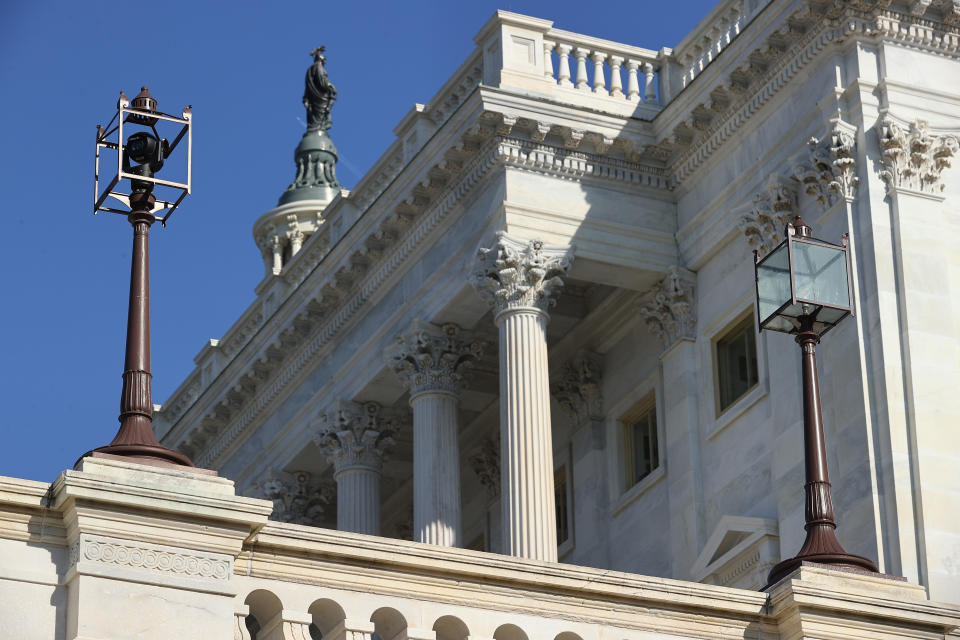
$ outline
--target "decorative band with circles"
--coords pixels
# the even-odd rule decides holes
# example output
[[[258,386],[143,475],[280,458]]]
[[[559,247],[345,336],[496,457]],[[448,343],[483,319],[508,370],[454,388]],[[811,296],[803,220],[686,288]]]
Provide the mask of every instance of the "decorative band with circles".
[[[159,546],[138,545],[96,537],[82,536],[80,540],[73,543],[70,549],[70,565],[74,565],[80,560],[148,570],[161,573],[167,573],[191,577],[226,581],[230,579],[231,563],[227,560],[198,553],[186,553]]]

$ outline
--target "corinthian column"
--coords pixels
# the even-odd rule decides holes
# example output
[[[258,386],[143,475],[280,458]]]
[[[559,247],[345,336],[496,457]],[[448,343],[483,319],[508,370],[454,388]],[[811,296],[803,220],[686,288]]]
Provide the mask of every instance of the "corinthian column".
[[[481,342],[467,340],[456,324],[446,324],[441,327],[425,323],[417,323],[413,330],[397,338],[395,347],[388,352],[388,362],[410,391],[410,405],[413,411],[414,471],[414,539],[419,542],[447,546],[458,546],[461,542],[461,517],[457,406],[463,370],[483,354]]]
[[[510,555],[556,562],[557,557],[556,528],[546,326],[549,319],[547,308],[553,304],[563,284],[560,275],[566,272],[572,259],[572,248],[549,246],[538,240],[522,242],[499,231],[494,247],[479,251],[477,268],[473,276],[473,285],[494,309],[494,319],[499,331],[500,415],[501,437],[501,502],[505,552]]]
[[[336,408],[321,417],[321,428],[313,441],[326,452],[334,466],[334,478],[337,483],[337,530],[374,535],[380,535],[380,480],[383,457],[394,441],[392,437],[398,427],[396,419],[384,415],[379,405],[371,402],[361,405],[350,402],[341,402]]]

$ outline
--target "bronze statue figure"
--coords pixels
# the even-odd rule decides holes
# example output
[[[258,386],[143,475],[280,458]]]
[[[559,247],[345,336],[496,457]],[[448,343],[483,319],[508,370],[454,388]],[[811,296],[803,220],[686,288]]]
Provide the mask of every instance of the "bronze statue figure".
[[[303,103],[307,112],[307,131],[320,130],[325,131],[331,128],[331,108],[337,94],[337,90],[329,79],[324,66],[326,61],[324,46],[319,46],[311,52],[315,62],[307,69],[305,80],[305,91],[303,97]]]

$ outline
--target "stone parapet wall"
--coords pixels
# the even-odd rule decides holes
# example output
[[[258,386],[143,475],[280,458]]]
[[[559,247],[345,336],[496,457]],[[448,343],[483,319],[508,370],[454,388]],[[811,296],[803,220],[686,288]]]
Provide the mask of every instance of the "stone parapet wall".
[[[147,467],[116,460],[87,458],[49,484],[0,477],[0,624],[5,636],[20,640],[55,639],[252,638],[260,640],[321,637],[330,639],[415,638],[424,640],[515,639],[688,638],[945,638],[960,625],[960,607],[927,601],[922,588],[892,579],[849,574],[806,565],[765,593],[572,566],[266,521],[270,503],[234,495],[231,481],[208,475]]]

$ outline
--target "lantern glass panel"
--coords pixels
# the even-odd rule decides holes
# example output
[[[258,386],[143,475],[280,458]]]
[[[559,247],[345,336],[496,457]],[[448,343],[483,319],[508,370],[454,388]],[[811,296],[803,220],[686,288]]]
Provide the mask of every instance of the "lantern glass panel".
[[[796,238],[793,242],[795,295],[798,300],[845,309],[850,308],[846,254],[844,247],[807,242]]]
[[[792,298],[791,292],[789,256],[788,242],[784,242],[776,248],[758,264],[756,269],[759,315],[761,324],[765,325],[767,320],[779,311],[782,306],[790,302]]]

